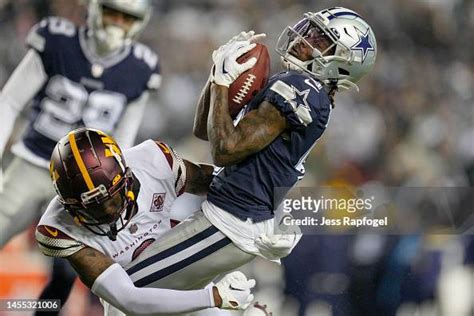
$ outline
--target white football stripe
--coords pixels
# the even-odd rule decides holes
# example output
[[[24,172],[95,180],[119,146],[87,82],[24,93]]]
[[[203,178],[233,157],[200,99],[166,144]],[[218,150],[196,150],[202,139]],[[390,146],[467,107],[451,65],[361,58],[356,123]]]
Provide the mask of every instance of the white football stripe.
[[[309,110],[306,108],[302,106],[298,106],[298,108],[294,111],[301,123],[306,126],[312,122],[312,118]]]
[[[285,100],[290,101],[294,100],[296,96],[295,92],[292,86],[289,85],[279,80],[272,85],[270,89],[275,92],[282,96]],[[294,102],[288,102],[292,105],[293,109],[295,109]]]

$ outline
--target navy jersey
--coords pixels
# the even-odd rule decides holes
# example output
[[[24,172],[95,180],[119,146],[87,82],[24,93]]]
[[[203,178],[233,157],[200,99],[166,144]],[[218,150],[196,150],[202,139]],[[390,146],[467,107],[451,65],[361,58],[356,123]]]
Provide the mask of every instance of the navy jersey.
[[[304,174],[304,163],[307,156],[324,131],[328,123],[331,107],[328,95],[320,83],[307,75],[296,71],[290,71],[277,74],[270,78],[268,85],[247,105],[246,112],[250,111],[258,107],[261,102],[267,101],[273,104],[288,120],[289,128],[275,139],[272,143],[260,151],[251,155],[238,164],[223,168],[215,177],[210,187],[208,198],[210,202],[244,220],[250,218],[256,223],[273,217],[273,211],[281,201],[276,201],[274,194],[274,188],[283,187],[290,189]]]
[[[51,17],[38,23],[30,32],[27,39],[28,46],[39,52],[48,80],[34,98],[30,122],[22,141],[28,149],[41,158],[48,160],[57,141],[71,130],[83,126],[100,129],[112,134],[127,105],[141,96],[144,91],[158,88],[160,82],[158,56],[145,45],[138,43],[126,46],[120,51],[104,58],[98,58],[87,45],[86,31],[84,27],[78,28],[71,22],[63,18]]]

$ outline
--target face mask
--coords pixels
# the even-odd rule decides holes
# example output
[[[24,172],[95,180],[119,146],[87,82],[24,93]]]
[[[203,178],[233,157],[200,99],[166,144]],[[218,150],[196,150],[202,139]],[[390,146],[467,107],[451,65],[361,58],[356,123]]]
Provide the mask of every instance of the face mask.
[[[108,52],[114,51],[114,50],[118,49],[124,45],[125,39],[125,32],[121,27],[110,25],[98,31],[96,34],[97,39],[101,46]]]

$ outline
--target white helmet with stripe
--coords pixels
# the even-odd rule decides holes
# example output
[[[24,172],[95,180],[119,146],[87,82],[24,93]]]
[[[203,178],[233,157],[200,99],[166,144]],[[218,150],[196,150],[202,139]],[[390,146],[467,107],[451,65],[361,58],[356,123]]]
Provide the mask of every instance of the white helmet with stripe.
[[[276,50],[281,56],[286,65],[292,69],[302,70],[309,73],[317,79],[327,85],[336,86],[341,89],[347,89],[351,87],[358,89],[356,83],[373,68],[376,59],[377,47],[375,36],[372,29],[364,19],[354,11],[341,7],[334,7],[314,13],[310,12],[304,14],[304,18],[293,27],[287,26],[278,39]]]

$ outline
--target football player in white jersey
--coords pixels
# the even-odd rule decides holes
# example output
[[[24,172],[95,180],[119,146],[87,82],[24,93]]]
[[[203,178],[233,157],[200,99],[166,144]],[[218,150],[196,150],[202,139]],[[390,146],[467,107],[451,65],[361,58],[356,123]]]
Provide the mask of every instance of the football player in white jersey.
[[[82,128],[73,131],[59,141],[53,151],[49,170],[57,195],[51,202],[41,218],[36,231],[36,238],[42,252],[49,256],[66,258],[78,273],[81,279],[93,292],[125,313],[142,314],[189,312],[216,306],[227,309],[245,309],[253,299],[250,291],[255,284],[255,280],[249,280],[240,272],[230,273],[214,286],[199,290],[203,282],[188,283],[180,288],[190,291],[179,291],[136,287],[122,267],[130,262],[152,243],[160,242],[158,237],[170,229],[170,208],[175,199],[184,192],[195,194],[205,194],[212,179],[213,166],[193,163],[182,159],[165,143],[148,140],[122,152],[116,142],[108,135],[98,130]],[[196,231],[188,231],[196,239],[205,239]],[[226,236],[215,236],[222,239]]]

